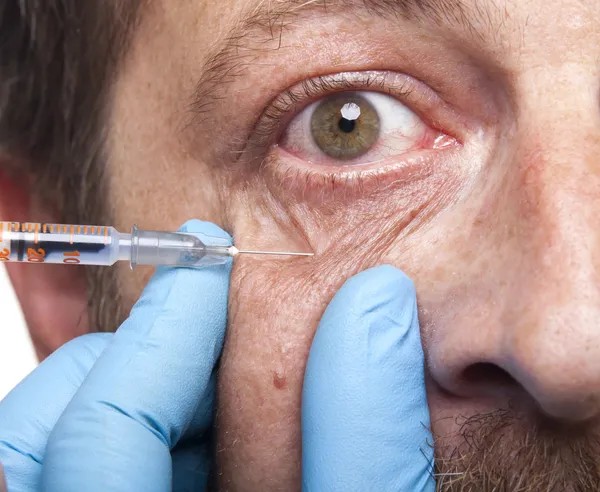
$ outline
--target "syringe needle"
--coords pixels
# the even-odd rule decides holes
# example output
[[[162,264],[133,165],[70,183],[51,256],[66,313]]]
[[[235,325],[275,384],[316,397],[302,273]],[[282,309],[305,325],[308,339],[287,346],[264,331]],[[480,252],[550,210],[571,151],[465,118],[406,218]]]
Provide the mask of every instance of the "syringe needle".
[[[299,256],[310,257],[315,255],[312,253],[307,253],[285,252],[263,251],[240,250],[237,250],[236,254],[244,254],[267,255],[290,256]]]

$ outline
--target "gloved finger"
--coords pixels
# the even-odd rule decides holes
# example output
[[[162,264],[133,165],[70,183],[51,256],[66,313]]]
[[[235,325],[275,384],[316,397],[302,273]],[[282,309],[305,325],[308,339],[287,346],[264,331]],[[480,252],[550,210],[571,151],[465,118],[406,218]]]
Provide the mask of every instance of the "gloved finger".
[[[337,294],[325,312],[312,344],[305,375],[302,404],[303,459],[303,491],[385,490],[408,492],[433,491],[435,486],[431,473],[432,453],[424,375],[424,357],[421,345],[414,285],[403,273],[393,267],[385,266],[363,272],[349,280]]]
[[[82,336],[64,345],[45,360],[0,402],[0,460],[4,465],[8,484],[12,492],[39,492],[42,468],[48,436],[55,424],[93,365],[112,337],[110,333],[96,333]]]
[[[42,478],[44,490],[60,492],[79,491],[121,491],[142,490],[146,492],[172,490],[172,463],[170,451],[179,441],[193,421],[206,426],[212,415],[197,416],[197,410],[202,407],[209,414],[213,408],[204,401],[215,391],[210,386],[212,373],[222,349],[226,324],[227,304],[231,263],[225,265],[201,269],[159,268],[128,318],[120,328],[59,420],[50,437]],[[226,233],[212,224],[190,221],[181,230],[188,232],[199,232],[215,236],[228,237]]]

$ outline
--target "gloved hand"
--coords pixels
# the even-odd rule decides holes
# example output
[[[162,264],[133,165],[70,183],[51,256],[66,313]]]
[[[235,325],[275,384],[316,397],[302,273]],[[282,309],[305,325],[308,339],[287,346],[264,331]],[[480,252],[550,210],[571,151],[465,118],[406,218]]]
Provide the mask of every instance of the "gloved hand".
[[[231,264],[199,270],[159,268],[128,318],[115,334],[92,334],[73,340],[54,353],[0,403],[0,455],[10,492],[79,492],[160,491],[205,489],[209,462],[205,439],[212,422],[215,385],[214,367],[221,352],[225,331],[230,270]],[[181,230],[227,237],[225,233],[212,224],[190,221]]]
[[[436,490],[433,475],[433,452],[424,376],[424,359],[420,335],[415,290],[412,281],[396,268],[385,266],[363,272],[349,280],[336,295],[326,311],[313,341],[306,369],[302,399],[302,448],[303,492],[329,491],[428,492]]]

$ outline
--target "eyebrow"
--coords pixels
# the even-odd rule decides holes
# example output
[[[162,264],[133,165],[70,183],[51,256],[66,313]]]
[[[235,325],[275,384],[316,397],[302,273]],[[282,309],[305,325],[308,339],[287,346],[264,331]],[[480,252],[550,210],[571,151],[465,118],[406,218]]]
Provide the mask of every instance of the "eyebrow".
[[[399,18],[418,23],[428,23],[438,26],[445,25],[456,25],[474,37],[480,39],[485,39],[492,30],[492,12],[484,7],[467,7],[462,0],[260,0],[256,7],[245,14],[223,41],[209,57],[202,70],[202,75],[196,86],[189,108],[194,120],[209,112],[213,104],[221,98],[216,92],[242,75],[248,67],[257,62],[261,52],[277,50],[282,46],[282,39],[285,28],[300,18],[314,14],[318,11],[325,14],[333,14],[340,11],[384,18]],[[279,41],[277,48],[267,47],[267,42]]]

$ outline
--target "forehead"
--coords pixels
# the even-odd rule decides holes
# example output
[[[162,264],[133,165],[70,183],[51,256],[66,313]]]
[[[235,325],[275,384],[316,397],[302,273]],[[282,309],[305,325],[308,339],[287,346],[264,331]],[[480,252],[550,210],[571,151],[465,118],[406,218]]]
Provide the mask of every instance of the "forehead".
[[[409,25],[413,35],[433,35],[442,37],[447,44],[459,43],[461,49],[499,60],[545,51],[558,58],[565,54],[565,47],[581,46],[587,54],[600,44],[600,2],[579,0],[223,0],[217,1],[207,0],[172,3],[168,0],[160,0],[153,4],[147,18],[152,26],[152,34],[165,34],[165,27],[170,27],[168,33],[186,42],[191,55],[195,51],[214,58],[219,52],[233,44],[235,49],[264,48],[262,44],[277,37],[281,47],[286,45],[286,39],[320,29],[324,34],[332,30],[342,30],[356,21],[367,28],[384,24],[391,28],[377,32],[377,37],[390,38]],[[317,49],[307,44],[306,49]]]

